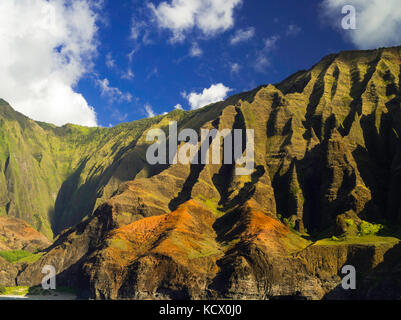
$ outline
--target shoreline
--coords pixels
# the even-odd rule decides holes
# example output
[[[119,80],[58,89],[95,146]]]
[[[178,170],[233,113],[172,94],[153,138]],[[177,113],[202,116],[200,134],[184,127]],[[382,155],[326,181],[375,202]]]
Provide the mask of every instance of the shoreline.
[[[66,294],[58,294],[60,293],[53,295],[19,295],[21,296],[15,295],[0,295],[0,301],[15,300],[38,300],[36,301],[43,300],[53,300],[57,301],[57,300],[61,301],[70,300],[77,300],[77,296],[76,295]]]

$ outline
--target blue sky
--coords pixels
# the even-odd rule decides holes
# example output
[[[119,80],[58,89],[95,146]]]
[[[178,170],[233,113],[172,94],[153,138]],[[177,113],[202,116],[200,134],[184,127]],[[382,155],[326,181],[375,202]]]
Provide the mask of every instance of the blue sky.
[[[146,0],[8,0],[0,2],[0,97],[11,103],[14,108],[34,119],[58,124],[73,123],[92,126],[98,125],[107,127],[171,111],[177,105],[186,110],[200,107],[207,103],[266,84],[279,82],[298,70],[309,68],[326,55],[344,50],[372,48],[401,44],[401,7],[398,0],[280,0]],[[356,8],[357,30],[341,30],[342,9],[348,3]]]
[[[100,39],[101,44],[95,67],[101,78],[107,78],[113,87],[117,87],[124,93],[131,93],[133,97],[131,102],[110,102],[107,97],[99,95],[99,88],[95,86],[91,77],[86,77],[79,82],[78,91],[82,92],[90,105],[95,106],[100,124],[107,127],[110,123],[114,125],[122,121],[130,121],[146,117],[145,105],[150,105],[155,113],[159,114],[171,111],[176,104],[181,104],[184,109],[190,109],[188,101],[182,96],[182,92],[200,92],[205,88],[209,88],[212,84],[221,83],[232,89],[229,94],[250,90],[262,84],[279,82],[297,70],[309,68],[326,54],[346,49],[353,49],[353,45],[344,41],[341,35],[326,24],[322,23],[319,12],[318,1],[295,1],[291,0],[277,1],[254,0],[246,1],[234,11],[235,26],[229,30],[213,36],[207,37],[197,30],[192,31],[185,41],[171,44],[168,40],[171,35],[170,30],[161,30],[156,27],[149,30],[151,43],[147,44],[130,38],[132,19],[144,19],[137,7],[147,10],[142,1],[109,1],[104,8],[107,20],[106,25],[101,26]],[[265,40],[275,36],[279,37],[274,48],[266,54],[269,64],[260,70],[256,70],[255,63],[259,51],[263,49]],[[254,28],[254,38],[232,45],[230,41],[238,29]],[[192,57],[189,53],[195,40],[203,53],[200,57]],[[128,80],[120,75],[130,68],[134,74],[134,78]],[[116,67],[110,68],[106,65],[106,55],[111,55]],[[295,26],[294,34],[287,34],[290,25]],[[136,50],[130,64],[128,55],[132,50]],[[240,67],[238,71],[230,69],[236,64]],[[118,112],[111,112],[113,108],[118,108]]]

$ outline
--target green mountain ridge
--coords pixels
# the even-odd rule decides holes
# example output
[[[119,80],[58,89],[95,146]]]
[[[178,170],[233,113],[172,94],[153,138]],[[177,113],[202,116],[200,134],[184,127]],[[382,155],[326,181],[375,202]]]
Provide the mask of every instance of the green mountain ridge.
[[[157,119],[146,119],[134,123],[121,125],[113,128],[88,128],[70,124],[60,127],[40,122],[33,121],[12,109],[5,101],[0,100],[0,214],[18,217],[26,221],[50,238],[63,229],[77,223],[86,215],[91,213],[97,201],[101,202],[101,193],[111,194],[115,192],[112,174],[121,170],[116,163],[122,161],[129,153],[128,147],[136,142],[147,126],[157,123]],[[127,168],[126,179],[136,173]]]
[[[92,128],[69,124],[60,127],[50,124],[32,120],[16,111],[5,100],[0,100],[0,185],[0,215],[8,215],[23,219],[51,239],[62,230],[80,222],[82,218],[91,214],[95,209],[116,192],[121,184],[133,179],[139,172],[141,177],[152,175],[152,171],[158,169],[147,164],[145,158],[146,146],[150,145],[143,139],[149,129],[161,127],[167,132],[168,121],[186,122],[189,127],[200,128],[201,124],[196,124],[196,118],[206,110],[184,111],[175,109],[167,115],[121,124],[111,128],[96,127]],[[198,118],[202,122],[202,115]],[[20,172],[22,167],[25,172]]]
[[[32,121],[3,104],[0,111],[0,212],[23,219],[48,236],[58,235],[54,242],[39,259],[18,272],[15,281],[22,285],[39,285],[42,265],[53,264],[58,271],[58,282],[79,289],[80,297],[102,299],[213,299],[218,298],[256,299],[265,298],[271,290],[275,295],[300,293],[313,299],[351,296],[340,289],[340,269],[346,263],[352,264],[363,274],[362,285],[352,296],[357,298],[394,297],[401,293],[399,269],[401,208],[400,190],[401,128],[401,47],[364,51],[347,51],[327,56],[309,70],[298,72],[278,84],[263,86],[194,111],[175,110],[167,115],[120,125],[113,128],[86,128],[70,125],[61,128]],[[235,165],[147,165],[145,155],[149,143],[145,141],[146,131],[161,127],[167,134],[170,120],[178,121],[178,129],[255,129],[255,172],[250,176],[235,176]]]

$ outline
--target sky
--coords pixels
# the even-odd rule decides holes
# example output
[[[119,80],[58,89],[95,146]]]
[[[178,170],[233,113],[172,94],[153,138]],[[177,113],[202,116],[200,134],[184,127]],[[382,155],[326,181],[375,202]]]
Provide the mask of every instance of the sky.
[[[0,97],[9,102],[15,109],[36,120],[62,125],[67,123],[107,127],[169,112],[176,108],[187,110],[195,109],[261,85],[280,82],[298,70],[308,69],[326,55],[344,50],[371,49],[386,46],[401,45],[401,0],[163,0],[0,0]],[[342,21],[350,12],[341,12],[345,5],[354,5],[356,16],[356,29],[342,29]]]

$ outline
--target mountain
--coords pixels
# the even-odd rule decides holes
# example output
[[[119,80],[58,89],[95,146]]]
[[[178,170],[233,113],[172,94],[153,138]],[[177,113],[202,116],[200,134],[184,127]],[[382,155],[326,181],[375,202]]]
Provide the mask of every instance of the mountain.
[[[395,298],[401,294],[400,259],[401,187],[400,182],[401,148],[401,46],[367,51],[349,51],[327,56],[309,70],[298,72],[280,83],[260,87],[194,111],[175,110],[166,115],[108,128],[87,128],[71,125],[60,127],[33,121],[16,112],[3,100],[0,105],[0,214],[23,219],[51,239],[55,235],[55,241],[32,263],[13,266],[19,270],[9,275],[19,285],[37,286],[42,280],[41,267],[54,264],[58,273],[57,282],[77,289],[80,297],[103,299],[211,299],[220,298],[259,299],[275,295],[293,295],[297,293],[312,299],[331,298]],[[211,165],[149,165],[145,155],[150,143],[145,139],[149,130],[159,128],[168,134],[169,121],[177,121],[179,129],[253,129],[255,136],[255,169],[251,176],[235,176],[235,164]],[[346,291],[341,288],[341,267],[347,264],[354,265],[358,275],[358,290]]]
[[[4,217],[0,217],[0,251],[23,250],[30,252],[36,252],[45,249],[51,245],[51,242],[43,235],[34,229],[22,220],[15,218],[11,218],[2,216]]]
[[[93,209],[114,193],[121,182],[131,180],[143,166],[140,159],[132,149],[145,129],[154,123],[158,123],[158,119],[143,120],[109,129],[101,128],[89,128],[70,125],[60,127],[33,121],[15,111],[4,101],[0,99],[0,215],[7,215],[17,217],[26,221],[51,239],[62,230],[78,223],[85,216],[92,213]]]

